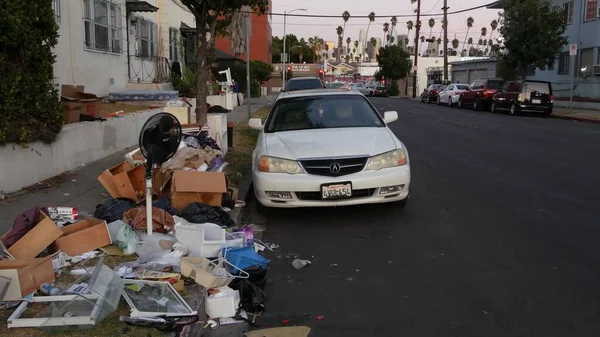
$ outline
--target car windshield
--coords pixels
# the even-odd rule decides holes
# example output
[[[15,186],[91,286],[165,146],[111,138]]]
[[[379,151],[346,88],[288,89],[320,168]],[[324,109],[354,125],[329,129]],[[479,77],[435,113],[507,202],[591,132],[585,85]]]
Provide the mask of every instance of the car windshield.
[[[489,80],[487,85],[487,89],[493,89],[498,90],[502,89],[504,82],[505,81],[495,80]]]
[[[379,115],[364,97],[357,95],[315,95],[308,97],[297,97],[285,98],[277,101],[271,114],[266,122],[265,133],[288,131],[322,128],[378,127],[383,127],[385,124]]]
[[[323,86],[320,80],[315,78],[308,78],[306,79],[298,79],[290,80],[288,83],[287,87],[287,91],[303,90],[312,89],[316,89],[323,88]]]
[[[458,90],[466,90],[470,87],[467,85],[455,85],[457,91]]]
[[[522,88],[522,93],[529,94],[533,92],[537,92],[541,94],[551,94],[550,84],[546,82],[529,82],[527,81],[523,83]]]

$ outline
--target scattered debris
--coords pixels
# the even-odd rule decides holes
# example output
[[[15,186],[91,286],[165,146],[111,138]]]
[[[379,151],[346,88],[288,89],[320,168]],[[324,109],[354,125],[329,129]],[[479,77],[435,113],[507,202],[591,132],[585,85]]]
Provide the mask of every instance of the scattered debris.
[[[292,262],[292,266],[296,269],[300,269],[312,263],[310,260],[296,259],[295,258]]]

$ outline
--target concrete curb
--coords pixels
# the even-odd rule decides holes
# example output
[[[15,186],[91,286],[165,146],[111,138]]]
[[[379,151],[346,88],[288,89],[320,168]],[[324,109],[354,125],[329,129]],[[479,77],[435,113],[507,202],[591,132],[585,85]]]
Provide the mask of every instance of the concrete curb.
[[[558,119],[575,121],[588,123],[599,124],[600,124],[600,120],[585,118],[581,117],[567,116],[551,115],[551,118]]]

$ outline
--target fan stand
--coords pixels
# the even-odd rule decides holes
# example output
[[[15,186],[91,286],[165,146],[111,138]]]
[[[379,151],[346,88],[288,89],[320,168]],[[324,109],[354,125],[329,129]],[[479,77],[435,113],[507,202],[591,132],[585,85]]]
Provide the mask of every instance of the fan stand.
[[[153,234],[152,201],[153,192],[152,175],[152,170],[153,166],[152,159],[152,155],[148,154],[146,165],[145,183],[146,189],[146,215],[147,235],[150,236]]]

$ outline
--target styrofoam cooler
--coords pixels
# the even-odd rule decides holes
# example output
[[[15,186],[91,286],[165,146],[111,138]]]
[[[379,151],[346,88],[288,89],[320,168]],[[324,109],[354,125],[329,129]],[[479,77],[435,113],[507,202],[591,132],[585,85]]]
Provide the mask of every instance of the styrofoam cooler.
[[[192,224],[191,225],[181,224],[175,224],[175,239],[187,247],[190,256],[203,257],[218,257],[221,247],[225,245],[226,241],[226,231],[221,228],[201,228]]]

